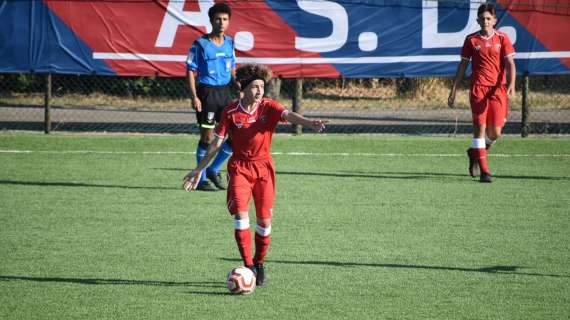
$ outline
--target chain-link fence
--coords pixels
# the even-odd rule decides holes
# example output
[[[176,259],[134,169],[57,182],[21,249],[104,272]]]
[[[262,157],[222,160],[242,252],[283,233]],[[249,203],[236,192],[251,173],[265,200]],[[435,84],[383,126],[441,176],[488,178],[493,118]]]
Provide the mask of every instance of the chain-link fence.
[[[196,133],[195,115],[190,106],[186,78],[115,77],[24,74],[0,74],[0,130],[147,132],[176,133]],[[452,81],[448,78],[313,79],[273,79],[266,93],[290,109],[294,109],[310,118],[325,118],[331,121],[328,133],[460,134],[471,132],[471,118],[468,101],[468,80],[463,81],[463,87],[458,93],[456,109],[450,109],[445,105]],[[517,77],[517,95],[511,100],[509,120],[503,132],[513,134],[524,134],[526,129],[530,134],[570,134],[570,75],[560,76],[543,76]],[[292,132],[296,129],[283,124],[278,130],[282,132]],[[528,100],[523,103],[524,94]]]

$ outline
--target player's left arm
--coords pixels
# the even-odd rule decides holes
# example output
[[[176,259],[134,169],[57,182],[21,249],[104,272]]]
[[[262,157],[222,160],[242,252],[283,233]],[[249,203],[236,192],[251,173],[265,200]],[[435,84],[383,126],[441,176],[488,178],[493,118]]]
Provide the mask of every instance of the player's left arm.
[[[514,60],[514,55],[510,55],[505,58],[506,60],[506,64],[505,66],[506,68],[508,85],[507,90],[507,94],[509,97],[513,97],[515,93],[516,70],[516,66]]]
[[[328,120],[312,120],[308,119],[297,113],[290,111],[284,114],[283,118],[289,122],[295,124],[307,127],[311,127],[315,132],[323,132],[325,129],[325,124],[329,122]]]

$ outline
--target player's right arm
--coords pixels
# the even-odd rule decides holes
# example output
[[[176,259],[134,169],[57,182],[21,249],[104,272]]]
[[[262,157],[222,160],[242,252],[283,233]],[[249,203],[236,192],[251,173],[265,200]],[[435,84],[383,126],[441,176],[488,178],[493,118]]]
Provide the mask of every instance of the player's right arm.
[[[200,45],[195,41],[189,51],[188,57],[186,62],[187,70],[187,80],[190,91],[191,99],[191,103],[192,107],[195,111],[200,112],[202,108],[200,99],[197,96],[195,73],[199,68],[199,60],[202,55]]]
[[[192,107],[195,111],[200,112],[202,108],[200,99],[197,97],[196,82],[194,74],[194,72],[190,70],[187,70],[187,79],[190,91],[191,99],[191,103]]]
[[[470,36],[467,36],[462,47],[460,55],[461,61],[457,68],[455,76],[450,92],[448,99],[448,105],[450,108],[454,108],[455,99],[456,95],[456,90],[459,84],[463,78],[468,65],[473,55],[473,51],[472,44],[470,40]]]
[[[200,176],[202,172],[217,153],[221,148],[221,147],[225,139],[217,135],[214,135],[214,139],[209,146],[206,154],[200,162],[197,167],[186,174],[183,179],[183,187],[185,191],[192,191],[197,187],[200,180]]]
[[[448,99],[448,105],[450,108],[454,108],[455,99],[456,95],[456,90],[460,82],[463,78],[467,67],[469,63],[469,60],[466,60],[462,58],[460,63],[458,66],[455,76],[454,81],[452,85]]]

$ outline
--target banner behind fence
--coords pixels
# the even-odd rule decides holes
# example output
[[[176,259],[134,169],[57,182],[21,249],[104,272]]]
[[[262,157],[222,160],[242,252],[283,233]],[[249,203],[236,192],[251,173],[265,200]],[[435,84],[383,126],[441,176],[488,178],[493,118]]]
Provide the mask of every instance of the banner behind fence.
[[[256,62],[270,65],[276,74],[287,78],[308,77],[380,77],[453,76],[465,36],[479,29],[475,19],[480,1],[308,1],[260,0],[254,1],[227,1],[233,9],[229,34],[235,38],[238,62]],[[59,0],[25,1],[4,1],[0,7],[0,72],[20,72],[146,76],[184,76],[187,51],[194,39],[210,29],[207,11],[214,1],[155,0],[73,1]],[[570,30],[570,9],[567,1],[498,1],[498,28],[508,34],[517,51],[516,60],[519,72],[531,74],[561,74],[570,72],[570,43],[562,30]]]
[[[474,18],[481,1],[407,1],[371,0],[319,1],[255,0],[251,1],[227,1],[233,10],[229,33],[235,40],[238,63],[253,62],[268,64],[279,78],[272,81],[269,93],[291,108],[297,88],[302,88],[302,112],[311,117],[326,117],[332,119],[331,132],[465,133],[471,131],[466,82],[458,97],[459,110],[448,110],[445,105],[452,75],[459,61],[459,51],[466,35],[479,29]],[[0,1],[0,129],[45,129],[47,114],[44,109],[47,73],[53,75],[49,117],[53,130],[90,130],[156,132],[196,132],[194,115],[189,105],[187,88],[184,77],[188,50],[195,38],[210,30],[207,11],[214,1],[155,0],[71,1],[67,0],[19,1]],[[530,115],[528,125],[531,133],[570,133],[570,44],[564,31],[570,29],[570,1],[498,1],[498,27],[509,36],[517,52],[515,59],[519,76],[516,96],[511,102],[510,122],[504,130],[508,133],[521,133],[523,79],[528,79]]]

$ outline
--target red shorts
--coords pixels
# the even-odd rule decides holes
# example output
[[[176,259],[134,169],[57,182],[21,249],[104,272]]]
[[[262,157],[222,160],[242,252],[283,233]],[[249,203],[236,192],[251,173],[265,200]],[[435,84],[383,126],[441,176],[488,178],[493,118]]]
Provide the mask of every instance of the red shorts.
[[[256,217],[259,219],[268,219],[272,217],[272,212],[275,194],[275,174],[274,165],[272,159],[253,161],[246,161],[234,159],[230,159],[228,166],[228,180],[227,203],[229,212],[233,215],[239,212],[245,212],[249,211],[249,202],[253,194],[256,211]]]
[[[502,127],[505,125],[508,113],[508,98],[506,92],[506,86],[504,85],[494,87],[474,85],[470,90],[470,100],[473,122],[476,125],[482,125]]]

